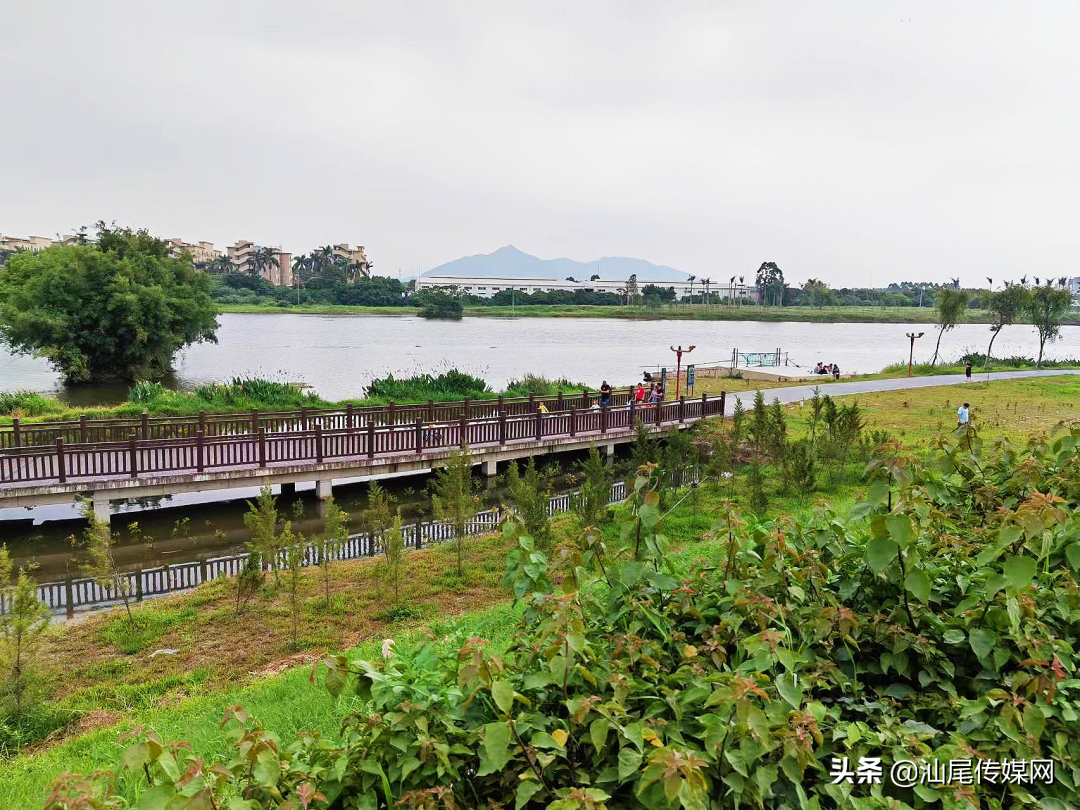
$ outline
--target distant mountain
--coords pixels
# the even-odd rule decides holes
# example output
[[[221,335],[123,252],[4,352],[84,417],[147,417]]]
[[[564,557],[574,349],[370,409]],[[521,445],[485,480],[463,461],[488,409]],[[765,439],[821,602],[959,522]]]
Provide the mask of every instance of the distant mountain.
[[[563,258],[545,260],[523,252],[512,246],[505,246],[490,254],[477,255],[460,258],[423,272],[421,276],[494,277],[525,278],[553,278],[561,280],[571,276],[579,281],[588,281],[592,275],[597,274],[605,281],[624,281],[634,273],[641,281],[687,281],[687,274],[667,266],[657,265],[642,259],[623,257],[607,257],[591,262],[581,262]]]

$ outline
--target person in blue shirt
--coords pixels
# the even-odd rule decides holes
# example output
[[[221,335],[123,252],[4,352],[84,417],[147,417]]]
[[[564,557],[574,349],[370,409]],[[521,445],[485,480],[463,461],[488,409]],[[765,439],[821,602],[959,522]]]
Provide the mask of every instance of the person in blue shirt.
[[[970,406],[968,402],[964,402],[957,412],[958,416],[958,421],[957,423],[958,427],[962,427],[968,424],[970,419]]]

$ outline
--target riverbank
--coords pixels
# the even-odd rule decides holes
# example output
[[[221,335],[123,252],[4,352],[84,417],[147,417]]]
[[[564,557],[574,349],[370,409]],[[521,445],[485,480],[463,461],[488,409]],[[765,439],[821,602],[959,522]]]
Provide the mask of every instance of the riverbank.
[[[18,417],[25,424],[76,419],[84,415],[90,418],[137,418],[144,410],[151,416],[193,416],[201,413],[247,413],[254,409],[266,412],[312,409],[382,406],[392,401],[399,405],[439,402],[494,399],[501,395],[511,397],[556,395],[560,392],[581,391],[587,387],[582,383],[528,374],[499,391],[492,390],[484,380],[453,368],[437,375],[425,374],[396,378],[392,375],[368,382],[362,397],[342,400],[327,400],[295,383],[251,378],[200,386],[191,391],[177,391],[155,383],[139,382],[130,389],[127,402],[117,405],[72,407],[58,398],[30,392],[0,392],[0,424],[10,424],[12,417]]]
[[[510,638],[515,615],[498,583],[506,551],[499,536],[467,541],[466,577],[456,577],[451,544],[405,555],[407,602],[420,608],[411,616],[395,616],[380,560],[335,564],[330,605],[326,607],[316,569],[304,573],[299,650],[290,647],[290,613],[285,592],[270,585],[254,598],[244,619],[235,618],[235,581],[219,581],[192,593],[140,606],[134,633],[122,612],[98,615],[49,632],[46,650],[37,659],[49,672],[42,680],[56,688],[51,709],[77,715],[54,741],[0,765],[0,793],[19,806],[39,804],[45,786],[60,770],[91,771],[116,759],[116,737],[121,729],[148,722],[166,739],[188,739],[199,753],[218,750],[222,736],[217,724],[225,707],[239,702],[285,739],[311,727],[336,740],[340,717],[355,706],[349,698],[339,703],[306,683],[310,662],[325,652],[360,643],[359,654],[376,657],[381,637],[394,637],[403,645],[424,630],[445,634],[447,616],[464,615],[469,632],[489,639],[493,652]],[[1017,440],[1049,429],[1061,419],[1074,418],[1080,378],[1072,376],[974,383],[963,388],[985,443],[1000,434]],[[886,435],[900,439],[916,455],[928,453],[934,437],[952,426],[958,389],[945,387],[862,395],[858,400],[868,432],[876,440]],[[767,482],[771,500],[765,516],[804,515],[824,496],[842,514],[866,485],[858,461],[833,480],[824,478],[817,491],[795,495],[772,474]],[[708,514],[726,493],[704,486],[666,517],[667,536],[681,548],[680,566],[717,553],[717,547],[697,540],[712,522]],[[794,437],[807,435],[810,405],[784,407],[789,430]],[[570,537],[575,519],[557,521],[554,542]],[[700,431],[703,440],[725,429],[713,421]],[[735,496],[747,496],[745,476],[739,475]],[[615,533],[615,526],[604,526],[605,535]]]
[[[634,320],[754,321],[777,322],[841,323],[935,323],[935,310],[928,307],[804,307],[710,306],[675,304],[652,309],[643,306],[631,307],[572,305],[531,305],[514,307],[465,305],[464,310],[465,317],[572,318],[606,318]],[[373,315],[418,316],[418,307],[385,307],[329,305],[278,306],[273,304],[239,305],[221,304],[220,311],[224,313],[256,313],[261,314],[284,313],[321,315]],[[989,324],[994,320],[985,310],[967,310],[960,323]],[[1080,310],[1073,309],[1061,322],[1065,325],[1080,325]],[[1015,326],[1031,325],[1019,319]]]

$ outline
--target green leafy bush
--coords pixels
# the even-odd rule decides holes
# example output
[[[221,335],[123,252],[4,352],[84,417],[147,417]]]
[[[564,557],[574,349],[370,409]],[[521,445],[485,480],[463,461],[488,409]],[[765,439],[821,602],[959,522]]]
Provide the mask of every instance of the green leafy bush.
[[[307,734],[285,745],[237,708],[225,715],[236,748],[216,770],[184,749],[144,735],[122,756],[125,779],[151,778],[160,805],[178,793],[212,807],[212,797],[244,796],[244,808],[279,807],[284,799],[301,806],[387,808],[501,807],[605,810],[609,808],[885,808],[1039,806],[1056,810],[1072,807],[1080,780],[1080,684],[1076,646],[1080,630],[1080,432],[1080,427],[1021,449],[1003,441],[986,450],[972,430],[944,438],[931,465],[893,456],[869,469],[866,496],[845,520],[824,504],[808,520],[773,523],[740,515],[732,502],[725,502],[710,534],[720,553],[677,577],[662,528],[656,466],[643,466],[610,544],[591,533],[559,545],[555,569],[515,521],[503,526],[509,551],[504,583],[524,605],[524,619],[507,655],[499,656],[466,632],[433,639],[399,655],[388,640],[382,661],[326,658],[323,682],[332,694],[355,693],[362,707],[344,721],[340,743]],[[1053,782],[896,785],[889,780],[889,764],[902,759],[923,763],[1029,761],[1054,761]],[[877,782],[836,784],[834,761],[880,758],[884,773]],[[54,797],[113,791],[115,778],[101,773],[89,782],[62,776]]]
[[[150,381],[141,380],[136,382],[129,390],[128,395],[128,401],[139,404],[146,404],[158,398],[166,395],[169,390],[159,383]]]

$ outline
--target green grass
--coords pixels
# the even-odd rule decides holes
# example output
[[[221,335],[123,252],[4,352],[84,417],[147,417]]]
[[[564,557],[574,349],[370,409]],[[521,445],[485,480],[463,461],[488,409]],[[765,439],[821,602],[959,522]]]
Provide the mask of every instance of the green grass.
[[[194,624],[198,617],[196,609],[190,606],[165,605],[148,605],[137,612],[129,620],[125,612],[118,610],[104,623],[100,630],[100,637],[103,642],[113,645],[119,652],[130,655],[148,650],[155,645],[172,629],[179,626]]]

